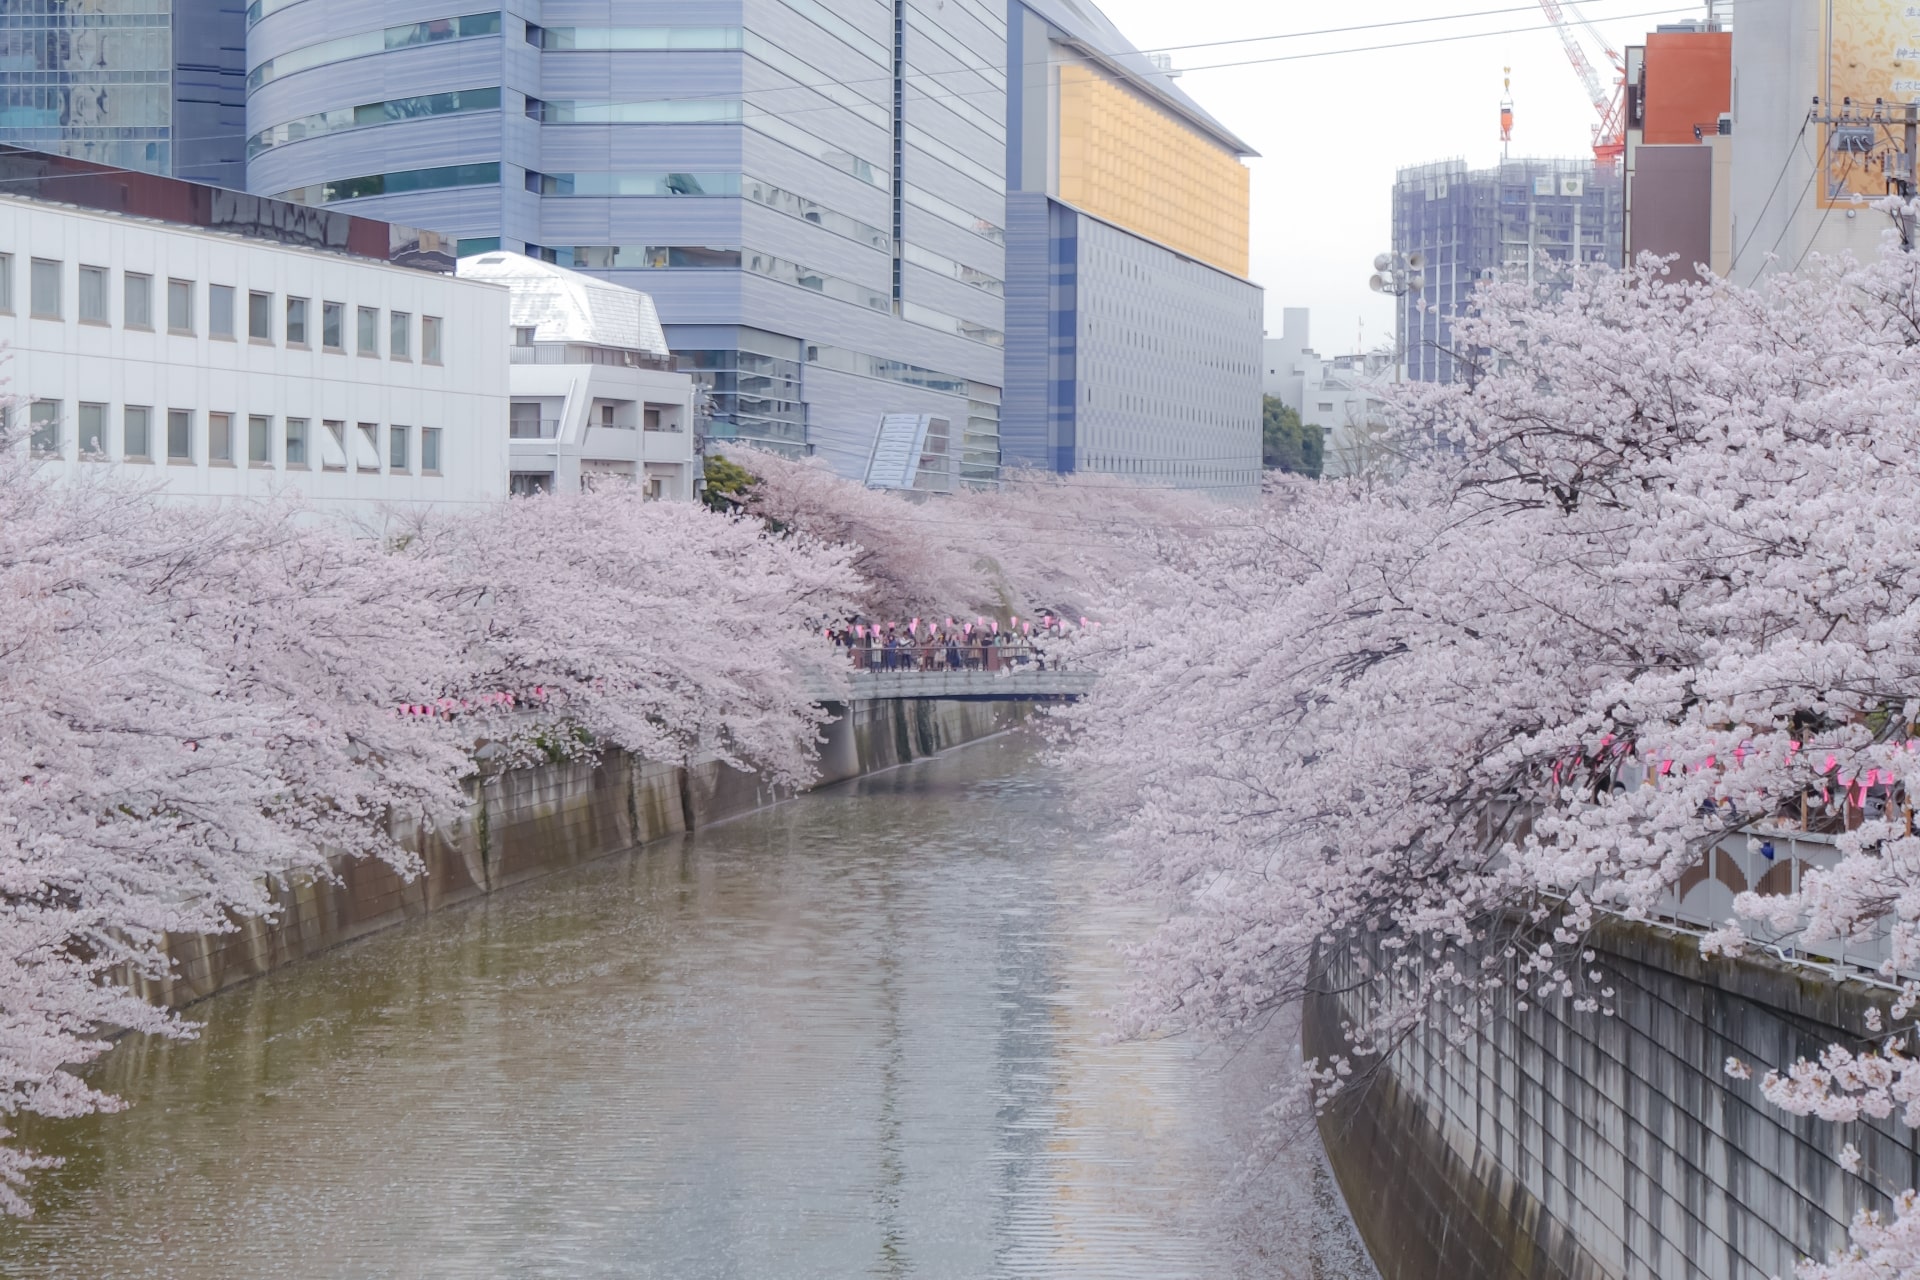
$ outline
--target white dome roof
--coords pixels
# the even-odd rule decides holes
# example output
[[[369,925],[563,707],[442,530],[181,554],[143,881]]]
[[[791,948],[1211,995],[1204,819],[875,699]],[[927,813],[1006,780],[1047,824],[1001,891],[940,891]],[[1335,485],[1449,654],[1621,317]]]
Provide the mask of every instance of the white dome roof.
[[[459,260],[457,273],[460,277],[503,284],[510,290],[510,322],[515,328],[533,327],[537,342],[570,342],[638,351],[662,357],[670,354],[652,297],[642,292],[520,254],[496,252]]]

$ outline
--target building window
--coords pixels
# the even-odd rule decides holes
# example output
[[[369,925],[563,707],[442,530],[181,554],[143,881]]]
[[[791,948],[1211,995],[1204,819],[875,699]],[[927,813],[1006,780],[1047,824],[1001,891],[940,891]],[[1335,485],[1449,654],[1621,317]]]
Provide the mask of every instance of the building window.
[[[662,430],[661,421],[661,409],[655,406],[647,406],[643,412],[643,430],[650,432],[658,432]]]
[[[439,475],[441,468],[441,428],[423,428],[421,440],[421,470],[423,474]]]
[[[62,265],[60,261],[35,258],[31,261],[30,298],[30,309],[33,316],[58,320],[61,316],[61,279]]]
[[[599,425],[604,428],[612,428],[616,425],[614,419],[615,413],[615,406],[610,403],[604,403],[599,406]]]
[[[517,326],[514,331],[515,335],[515,345],[519,347],[532,347],[535,342],[536,326]]]
[[[106,325],[110,322],[108,297],[109,273],[107,268],[83,265],[79,267],[78,318],[83,323]]]
[[[553,476],[551,472],[510,472],[510,495],[517,497],[529,497],[552,492]]]
[[[78,407],[79,456],[84,459],[107,460],[105,431],[108,406],[100,403],[80,403]]]
[[[188,280],[169,279],[167,292],[168,332],[191,335],[194,331],[193,282]]]
[[[344,350],[343,328],[344,322],[344,303],[323,301],[323,347],[327,350],[339,352]]]
[[[62,455],[62,443],[60,429],[60,414],[61,402],[54,400],[35,400],[30,407],[30,452],[32,456],[56,458]]]
[[[12,298],[13,282],[13,254],[0,254],[0,313],[12,314],[14,310]]]
[[[322,469],[330,471],[344,471],[347,465],[346,438],[346,423],[339,420],[324,420],[323,433],[319,440],[322,451]]]
[[[150,421],[152,412],[148,407],[126,406],[123,415],[123,459],[127,461],[146,462],[151,460]]]
[[[151,305],[152,279],[150,275],[131,273],[123,273],[123,322],[125,327],[132,329],[152,329]]]
[[[388,427],[388,461],[390,473],[401,474],[407,473],[410,468],[410,432],[409,427],[395,424]]]
[[[209,462],[214,465],[233,465],[232,413],[212,412],[209,416]]]
[[[289,297],[286,304],[286,341],[289,346],[305,347],[307,343],[307,321],[308,299]]]
[[[249,293],[249,333],[250,341],[269,343],[273,341],[271,318],[273,294],[254,291]]]
[[[255,468],[270,468],[272,461],[271,438],[272,417],[263,415],[250,415],[248,419],[248,466]]]
[[[167,454],[169,463],[192,463],[192,427],[193,413],[189,410],[169,409],[167,424]]]
[[[510,403],[509,425],[510,429],[510,438],[536,439],[541,437],[540,403],[534,401],[515,401]]]
[[[235,291],[232,286],[209,285],[209,335],[217,339],[233,339],[235,335],[234,300]]]
[[[285,435],[284,439],[285,465],[288,469],[304,469],[308,467],[307,442],[308,419],[290,417],[285,420]]]
[[[396,360],[409,360],[411,356],[411,314],[406,312],[392,311],[389,315],[389,358]]]
[[[441,350],[441,328],[442,322],[439,317],[423,316],[421,324],[422,342],[422,362],[430,364],[440,364],[442,359]]]
[[[361,307],[357,310],[357,351],[359,355],[379,357],[378,334],[379,308]]]
[[[362,422],[358,424],[356,442],[355,471],[380,472],[380,457],[378,437],[379,431],[378,424]]]

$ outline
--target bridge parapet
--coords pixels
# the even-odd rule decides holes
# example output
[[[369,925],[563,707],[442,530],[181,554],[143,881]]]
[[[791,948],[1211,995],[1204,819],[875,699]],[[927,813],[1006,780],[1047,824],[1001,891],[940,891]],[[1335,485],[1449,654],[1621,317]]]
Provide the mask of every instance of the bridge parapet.
[[[856,700],[881,699],[924,699],[981,701],[1015,701],[1073,699],[1090,692],[1095,679],[1094,672],[1015,669],[995,671],[950,669],[927,671],[898,670],[856,671],[848,672],[846,693],[831,695],[830,701],[846,695]]]

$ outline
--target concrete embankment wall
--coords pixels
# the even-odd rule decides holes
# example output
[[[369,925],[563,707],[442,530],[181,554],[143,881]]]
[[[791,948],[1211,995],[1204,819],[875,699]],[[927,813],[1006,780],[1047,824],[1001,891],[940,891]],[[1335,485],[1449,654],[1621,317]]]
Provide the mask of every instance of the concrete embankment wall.
[[[684,767],[608,752],[595,764],[558,764],[503,773],[470,783],[474,802],[468,818],[450,832],[415,831],[406,842],[423,859],[425,873],[407,881],[382,863],[341,860],[333,879],[302,874],[274,887],[276,918],[243,920],[228,934],[171,936],[168,943],[176,974],[166,982],[137,984],[148,998],[175,1007],[392,925],[614,852],[744,814],[786,798],[757,778],[710,760]],[[1010,728],[1029,714],[1030,703],[875,700],[838,708],[820,751],[819,782],[824,785],[894,766]]]
[[[1920,1184],[1915,1134],[1894,1121],[1838,1125],[1790,1116],[1764,1103],[1757,1086],[1764,1072],[1861,1033],[1865,1009],[1889,1004],[1889,992],[1768,959],[1703,960],[1694,937],[1648,926],[1611,923],[1592,942],[1605,983],[1617,991],[1614,1016],[1577,1012],[1559,999],[1521,1011],[1511,996],[1504,1016],[1456,1047],[1439,1027],[1398,1049],[1320,1122],[1333,1169],[1384,1280],[1556,1280],[1792,1277],[1795,1261],[1843,1247],[1855,1211],[1890,1206],[1889,1192]],[[1340,1023],[1359,1014],[1348,996],[1310,998],[1302,1027],[1305,1053],[1323,1058],[1345,1051]],[[1345,991],[1359,974],[1351,952],[1330,961],[1328,990]],[[1836,1157],[1848,1141],[1866,1156],[1861,1176],[1846,1173]],[[1752,1065],[1752,1081],[1732,1081],[1722,1070],[1728,1056]]]

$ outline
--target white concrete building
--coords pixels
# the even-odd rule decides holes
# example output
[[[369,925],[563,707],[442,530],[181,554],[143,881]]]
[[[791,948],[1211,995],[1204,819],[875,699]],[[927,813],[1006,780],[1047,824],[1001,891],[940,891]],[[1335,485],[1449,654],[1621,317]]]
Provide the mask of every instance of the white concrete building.
[[[1263,338],[1263,395],[1274,397],[1304,416],[1304,392],[1311,365],[1319,359],[1310,346],[1310,309],[1289,307],[1283,310],[1283,325],[1281,338]]]
[[[1349,476],[1378,460],[1379,438],[1385,426],[1386,388],[1393,380],[1394,371],[1391,353],[1379,351],[1323,359],[1308,350],[1304,368],[1301,413],[1302,423],[1323,429],[1325,441],[1322,475],[1329,477]]]
[[[411,253],[419,268],[390,262],[390,234],[406,229],[141,175],[112,175],[125,203],[159,211],[149,218],[0,195],[0,342],[11,411],[28,429],[19,445],[59,467],[133,467],[174,495],[208,499],[296,489],[320,508],[367,511],[389,504],[471,505],[498,501],[508,490],[508,292],[497,286],[452,275],[448,254]],[[96,175],[83,173],[81,186],[46,185],[49,192],[83,192]],[[170,221],[175,209],[194,213],[202,225]],[[304,238],[335,249],[280,242]]]
[[[699,472],[693,428],[698,391],[691,375],[676,372],[652,299],[645,293],[525,256],[501,252],[461,260],[460,279],[505,286],[510,296],[511,485],[513,492],[574,491],[603,477],[638,483],[650,498],[692,500]]]

